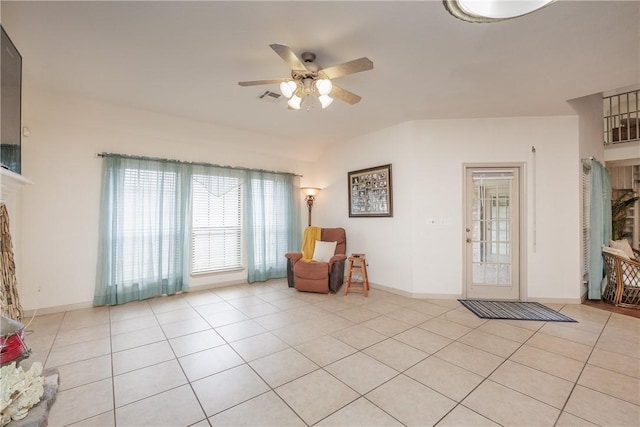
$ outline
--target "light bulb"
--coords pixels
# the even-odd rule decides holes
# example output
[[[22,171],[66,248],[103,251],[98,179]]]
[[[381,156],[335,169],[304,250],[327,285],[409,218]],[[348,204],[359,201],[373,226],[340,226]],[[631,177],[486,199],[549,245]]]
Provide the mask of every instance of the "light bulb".
[[[316,80],[315,84],[318,91],[320,95],[327,95],[331,92],[332,88],[332,82],[328,79],[318,79],[320,80]]]
[[[327,95],[322,95],[318,97],[318,99],[320,102],[323,109],[329,106],[333,102],[333,98]]]
[[[297,95],[293,95],[289,101],[287,103],[292,109],[299,110],[301,106],[301,104],[302,98],[298,97]]]
[[[287,98],[291,98],[297,89],[297,85],[295,81],[290,81],[286,82],[282,82],[280,85],[280,89],[282,94]]]

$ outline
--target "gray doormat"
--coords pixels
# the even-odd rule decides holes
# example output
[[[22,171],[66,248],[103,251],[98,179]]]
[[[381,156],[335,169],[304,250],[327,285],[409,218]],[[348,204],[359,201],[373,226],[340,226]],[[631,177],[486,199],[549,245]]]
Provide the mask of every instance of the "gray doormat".
[[[469,300],[458,299],[458,301],[480,318],[489,319],[535,320],[540,321],[575,322],[577,321],[545,306],[536,302],[521,302],[499,301]]]

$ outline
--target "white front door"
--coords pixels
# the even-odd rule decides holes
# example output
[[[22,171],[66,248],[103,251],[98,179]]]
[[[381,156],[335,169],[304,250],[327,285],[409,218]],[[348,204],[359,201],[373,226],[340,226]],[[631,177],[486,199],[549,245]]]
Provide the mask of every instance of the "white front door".
[[[466,219],[465,224],[466,270],[466,297],[470,299],[485,299],[520,300],[520,274],[519,270],[520,248],[520,167],[466,167]]]

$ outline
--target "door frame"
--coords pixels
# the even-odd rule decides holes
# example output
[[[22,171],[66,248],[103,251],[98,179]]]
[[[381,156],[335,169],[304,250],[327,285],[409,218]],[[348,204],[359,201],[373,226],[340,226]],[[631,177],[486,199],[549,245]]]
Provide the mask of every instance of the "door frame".
[[[469,265],[466,246],[466,228],[471,226],[467,224],[467,199],[468,193],[467,184],[467,170],[477,168],[505,168],[518,169],[519,177],[519,248],[518,246],[519,254],[518,260],[519,264],[519,302],[527,302],[527,284],[526,280],[527,276],[527,232],[528,228],[527,217],[527,177],[526,162],[495,162],[477,163],[462,163],[462,215],[461,246],[462,254],[462,298],[467,298],[467,281]]]

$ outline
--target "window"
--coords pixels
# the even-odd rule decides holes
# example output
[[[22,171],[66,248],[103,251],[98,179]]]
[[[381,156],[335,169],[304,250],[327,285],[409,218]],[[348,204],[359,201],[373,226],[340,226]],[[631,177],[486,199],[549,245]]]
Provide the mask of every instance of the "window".
[[[105,154],[103,169],[97,270],[94,305],[115,305],[165,294],[174,294],[183,290],[186,284],[184,271],[188,260],[187,241],[188,211],[191,180],[191,175],[187,165],[150,159]]]
[[[248,282],[286,277],[286,259],[281,255],[300,246],[299,207],[294,194],[293,176],[289,174],[147,158],[104,153],[97,270],[94,305],[117,304],[180,292],[186,289],[189,273],[205,273],[246,267]]]
[[[174,210],[176,195],[176,172],[126,168],[124,174],[122,201],[122,236],[118,249],[121,253],[121,272],[119,276],[124,284],[139,282],[141,278],[147,278],[159,274],[161,279],[169,276],[171,250],[171,246],[166,244],[177,231]],[[160,256],[149,256],[150,252]]]
[[[253,212],[260,212],[260,215],[254,215],[252,231],[253,245],[255,249],[253,255],[254,262],[257,268],[264,269],[276,268],[283,254],[289,251],[290,245],[289,241],[290,237],[289,225],[290,221],[290,209],[286,202],[289,190],[286,183],[278,180],[264,177],[250,180],[250,191],[252,192]],[[264,248],[274,248],[268,251]]]
[[[237,177],[194,174],[192,180],[192,213],[191,254],[191,274],[212,272],[242,267],[242,225],[241,180]]]

